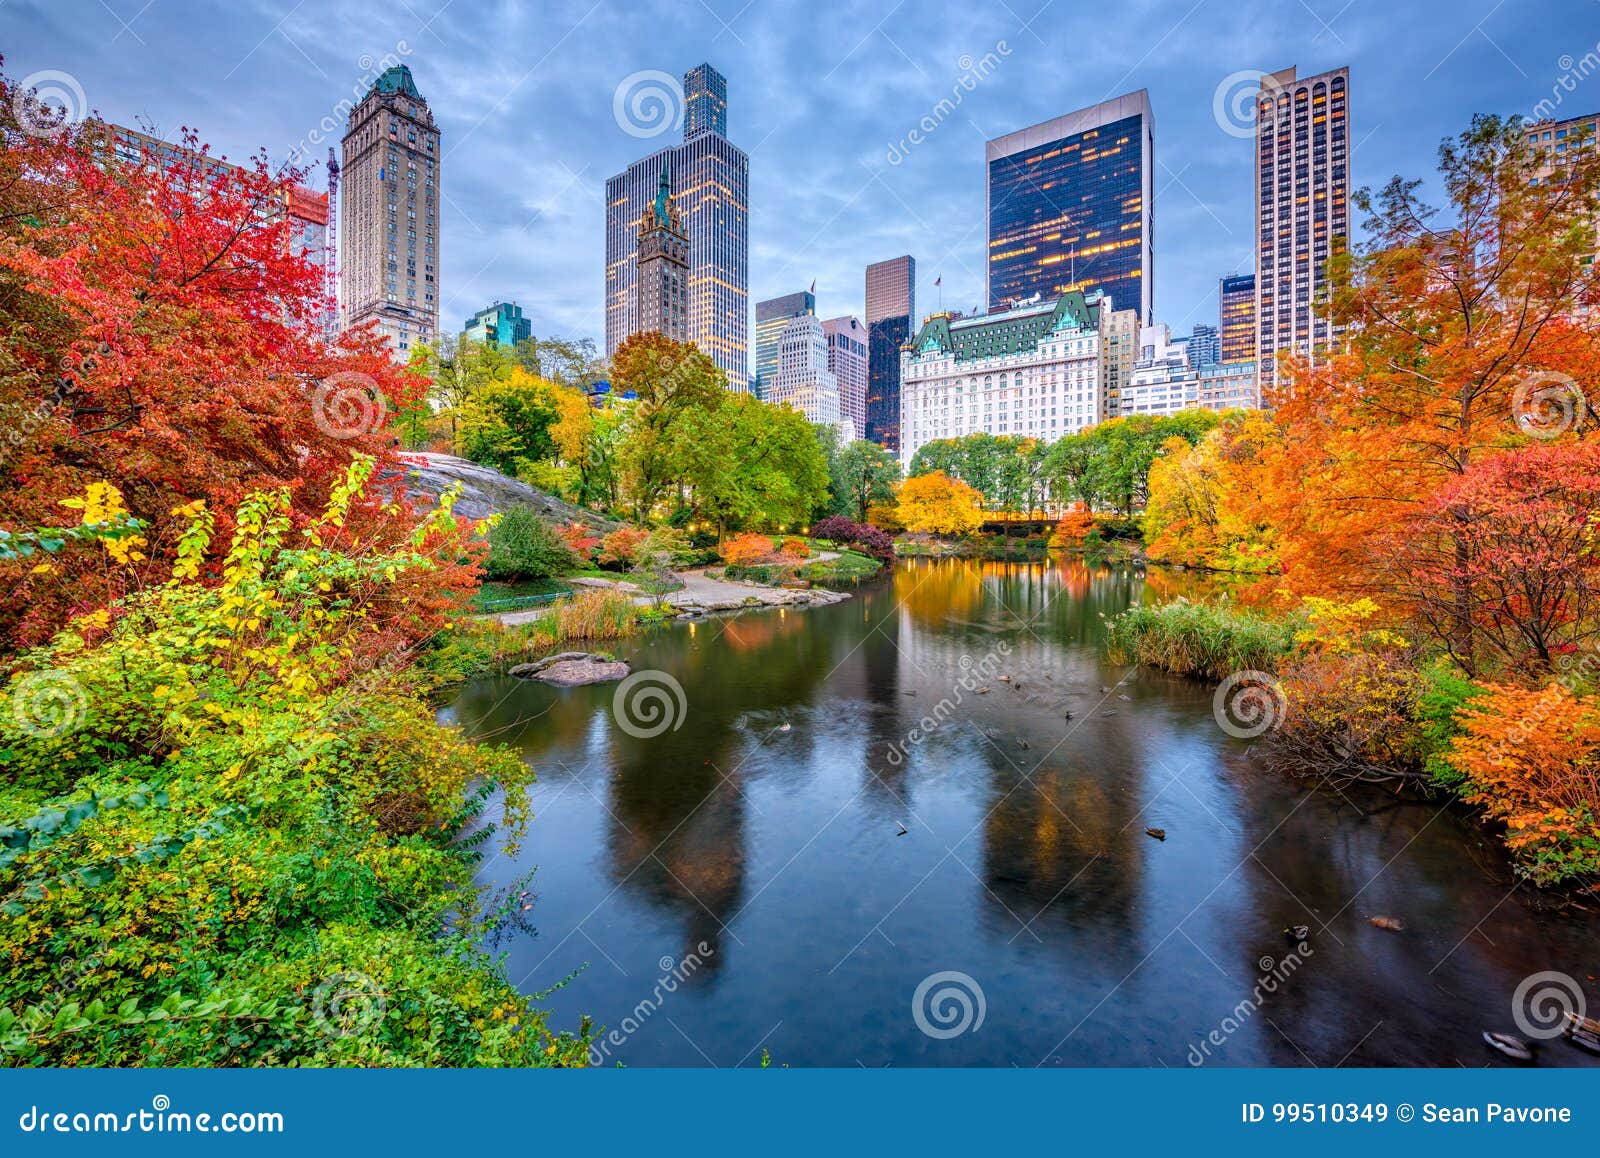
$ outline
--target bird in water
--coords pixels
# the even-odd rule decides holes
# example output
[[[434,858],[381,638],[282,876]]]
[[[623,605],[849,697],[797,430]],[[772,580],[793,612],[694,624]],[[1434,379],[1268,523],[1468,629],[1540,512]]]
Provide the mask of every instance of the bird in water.
[[[1482,1035],[1484,1042],[1490,1047],[1515,1060],[1522,1061],[1532,1060],[1533,1054],[1527,1043],[1511,1035],[1492,1031],[1485,1031]]]
[[[897,821],[897,825],[898,831],[896,835],[901,836],[908,834],[908,828],[901,821]]]
[[[1299,944],[1308,941],[1311,931],[1309,926],[1302,924],[1287,926],[1283,931],[1287,939],[1293,944]]]
[[[1147,827],[1145,830],[1146,834],[1160,841],[1164,841],[1167,837],[1164,829],[1152,827]]]

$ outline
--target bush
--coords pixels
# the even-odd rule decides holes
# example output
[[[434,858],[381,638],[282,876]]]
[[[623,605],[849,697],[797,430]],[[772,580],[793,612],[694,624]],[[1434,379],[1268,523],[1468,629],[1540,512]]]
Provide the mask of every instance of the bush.
[[[578,560],[560,534],[540,517],[533,507],[520,504],[504,512],[489,536],[489,552],[484,569],[492,579],[536,579],[564,573],[577,565]]]
[[[639,552],[649,538],[651,532],[639,527],[626,526],[607,534],[601,541],[597,560],[603,564],[613,564],[625,567],[630,566],[637,561]]]
[[[1421,735],[1417,720],[1417,703],[1422,690],[1422,678],[1400,653],[1307,651],[1282,665],[1280,686],[1285,711],[1277,745],[1278,756],[1300,770],[1340,779],[1381,781],[1414,779],[1419,776]]]
[[[1049,550],[1063,550],[1081,547],[1089,533],[1095,530],[1095,519],[1085,504],[1075,503],[1059,521],[1054,528],[1048,542]]]
[[[724,561],[731,566],[745,566],[768,561],[774,553],[774,544],[766,536],[755,533],[744,533],[730,538],[722,545],[721,554]]]
[[[883,563],[891,562],[894,556],[893,537],[877,526],[856,523],[844,516],[828,516],[812,527],[812,537],[841,545],[849,545],[859,548],[861,552]]]
[[[1112,618],[1108,624],[1108,647],[1115,663],[1136,662],[1178,674],[1220,680],[1237,671],[1250,670],[1273,672],[1288,658],[1294,647],[1295,622],[1273,619],[1232,607],[1179,601],[1157,606],[1137,606]]]
[[[796,561],[805,559],[810,554],[810,547],[804,539],[796,537],[788,537],[777,548],[778,554],[787,560]]]
[[[595,551],[601,542],[601,537],[588,525],[576,521],[558,528],[558,533],[563,542],[579,561],[588,561],[592,559]]]

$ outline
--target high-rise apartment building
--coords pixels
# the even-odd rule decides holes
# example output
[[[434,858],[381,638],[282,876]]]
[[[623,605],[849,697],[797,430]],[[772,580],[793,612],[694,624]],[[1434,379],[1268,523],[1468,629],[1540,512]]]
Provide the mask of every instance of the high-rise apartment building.
[[[1147,90],[1142,90],[988,141],[986,145],[987,297],[990,310],[1036,295],[1053,299],[1071,291],[1101,290],[1125,308],[1137,308],[1142,323],[1150,322],[1153,302],[1153,118]]]
[[[1223,277],[1219,284],[1219,324],[1220,364],[1230,364],[1255,360],[1256,352],[1256,280],[1254,274]]]
[[[901,424],[900,395],[902,346],[910,342],[916,318],[915,299],[916,262],[909,254],[868,265],[865,274],[865,319],[868,332],[868,373],[864,437],[894,452],[899,452]]]
[[[683,342],[688,340],[689,241],[680,210],[673,201],[669,169],[663,166],[656,197],[641,215],[638,228],[636,299],[636,316],[639,329],[644,332],[655,331],[674,341]]]
[[[340,263],[342,314],[346,328],[373,321],[397,358],[405,360],[412,345],[437,341],[440,309],[438,273],[440,267],[439,206],[441,171],[440,131],[407,66],[400,64],[383,72],[351,112],[342,145]]]
[[[753,389],[760,397],[765,398],[777,372],[780,338],[788,322],[797,317],[816,316],[815,294],[808,290],[783,295],[755,303],[755,312]]]
[[[1120,415],[1165,415],[1191,409],[1224,410],[1259,406],[1253,362],[1225,364],[1197,362],[1194,357],[1196,344],[1193,338],[1173,340],[1165,323],[1142,328],[1139,358],[1120,397]]]
[[[1120,400],[1123,390],[1130,382],[1133,369],[1139,357],[1139,338],[1142,324],[1137,308],[1116,309],[1111,298],[1100,295],[1098,299],[1098,317],[1100,333],[1100,387],[1102,416],[1106,418],[1119,416],[1122,412]]]
[[[513,348],[518,342],[532,338],[531,323],[524,315],[520,305],[508,302],[496,302],[469,317],[461,335],[462,340],[505,349]]]
[[[1074,292],[1053,300],[1034,300],[970,318],[935,313],[922,326],[913,344],[903,352],[901,462],[908,467],[917,449],[928,442],[976,433],[1032,437],[1045,443],[1096,424],[1104,418],[1100,371],[1100,299]]]
[[[1600,114],[1592,113],[1562,121],[1542,120],[1525,126],[1527,139],[1541,155],[1542,163],[1533,177],[1535,183],[1548,182],[1559,177],[1565,166],[1584,152],[1591,153],[1600,146]],[[1583,322],[1593,314],[1593,308],[1586,302],[1573,302],[1572,318]],[[1594,222],[1600,233],[1600,217]]]
[[[1196,323],[1186,342],[1187,353],[1191,365],[1197,369],[1204,367],[1218,365],[1221,361],[1218,327]]]
[[[769,383],[764,386],[764,400],[774,405],[788,405],[801,412],[810,423],[841,427],[842,417],[837,380],[828,366],[828,347],[822,323],[812,314],[799,314],[785,320],[778,342],[778,359],[776,369]]]
[[[868,374],[868,331],[854,315],[824,320],[823,327],[827,343],[828,367],[835,377],[840,397],[841,416],[850,423],[852,440],[865,438],[866,398]]]
[[[1263,77],[1257,105],[1256,148],[1256,311],[1257,352],[1262,386],[1268,389],[1276,383],[1278,356],[1290,352],[1317,363],[1338,337],[1327,311],[1326,265],[1330,256],[1344,247],[1349,235],[1348,166],[1348,67],[1299,79],[1293,67]]]
[[[681,215],[688,243],[687,337],[724,372],[730,390],[748,391],[750,379],[748,264],[748,157],[726,138],[726,81],[707,64],[686,73],[684,139],[635,162],[606,184],[605,269],[606,353],[609,357],[625,338],[644,329],[638,314],[638,222],[658,191],[663,167],[670,169],[674,202]]]

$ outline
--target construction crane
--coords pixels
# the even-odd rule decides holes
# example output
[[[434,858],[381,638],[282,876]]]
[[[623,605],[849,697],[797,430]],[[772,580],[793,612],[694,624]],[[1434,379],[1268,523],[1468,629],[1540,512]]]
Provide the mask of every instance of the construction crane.
[[[337,203],[340,169],[334,148],[330,146],[328,152],[327,170],[328,176],[328,206],[325,242],[324,277],[324,291],[331,309],[328,327],[330,338],[336,335],[339,329],[338,218]]]

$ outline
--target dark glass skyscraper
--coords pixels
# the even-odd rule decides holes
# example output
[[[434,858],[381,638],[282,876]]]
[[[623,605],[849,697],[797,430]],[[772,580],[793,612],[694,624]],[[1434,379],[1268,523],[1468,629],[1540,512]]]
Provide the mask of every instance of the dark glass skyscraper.
[[[814,316],[816,312],[815,295],[810,291],[800,291],[775,298],[757,302],[755,309],[754,389],[759,396],[765,397],[765,390],[771,386],[778,368],[780,338],[788,322],[796,317],[809,315]]]
[[[1153,119],[1146,89],[986,142],[988,243],[986,266],[989,309],[1037,294],[1050,299],[1074,290],[1100,290],[1110,296],[1115,309],[1136,308],[1143,324],[1151,323],[1153,270]]]
[[[727,136],[727,85],[725,79],[709,62],[689,70],[684,77],[684,136],[686,141],[701,132],[712,132]]]
[[[866,438],[898,454],[900,446],[901,422],[900,391],[901,346],[910,341],[915,317],[915,260],[907,255],[868,265],[866,270],[865,285],[866,320],[868,331],[868,376],[866,406]]]

